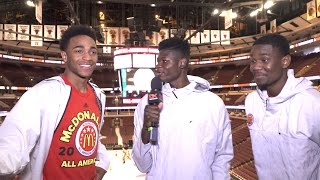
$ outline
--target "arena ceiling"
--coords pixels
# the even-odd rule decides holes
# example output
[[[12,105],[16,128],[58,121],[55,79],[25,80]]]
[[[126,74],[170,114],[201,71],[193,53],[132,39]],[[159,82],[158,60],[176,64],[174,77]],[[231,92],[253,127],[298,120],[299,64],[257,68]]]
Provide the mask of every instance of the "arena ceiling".
[[[86,24],[96,27],[98,24],[97,12],[104,11],[106,15],[105,26],[116,27],[128,27],[127,17],[136,17],[141,18],[144,23],[148,23],[157,14],[169,23],[161,25],[168,28],[199,29],[223,29],[224,23],[224,17],[212,16],[213,9],[219,9],[220,11],[231,8],[239,15],[234,21],[234,25],[229,29],[231,33],[231,45],[226,46],[206,44],[194,45],[191,47],[192,58],[196,59],[207,58],[247,52],[254,40],[260,36],[259,28],[262,23],[268,25],[271,20],[277,19],[278,31],[287,36],[290,41],[297,41],[315,34],[319,33],[319,29],[318,18],[311,21],[306,20],[306,2],[303,0],[275,0],[275,4],[270,13],[265,13],[256,18],[248,16],[252,10],[261,6],[267,0],[248,1],[250,0],[229,0],[225,1],[221,0],[103,0],[99,1],[95,0],[43,0],[43,24],[50,24],[69,25],[77,23]],[[33,24],[38,24],[35,17],[34,8],[26,5],[25,0],[0,0],[0,18],[0,23]],[[32,47],[29,42],[19,41],[0,41],[0,51],[9,53],[28,54],[45,58],[61,60],[58,47],[58,41],[49,42],[44,42],[43,47]],[[100,58],[104,62],[112,62],[112,54],[106,54]]]

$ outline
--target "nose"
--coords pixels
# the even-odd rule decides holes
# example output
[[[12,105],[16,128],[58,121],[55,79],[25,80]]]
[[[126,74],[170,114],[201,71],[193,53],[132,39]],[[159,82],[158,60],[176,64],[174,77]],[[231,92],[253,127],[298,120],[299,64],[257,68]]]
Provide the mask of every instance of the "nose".
[[[250,67],[251,71],[261,70],[263,66],[263,65],[260,61],[256,61],[256,62],[250,64]]]
[[[161,62],[158,62],[155,67],[157,69],[161,68],[162,66]]]
[[[83,60],[90,60],[91,58],[90,52],[83,52],[82,57]]]

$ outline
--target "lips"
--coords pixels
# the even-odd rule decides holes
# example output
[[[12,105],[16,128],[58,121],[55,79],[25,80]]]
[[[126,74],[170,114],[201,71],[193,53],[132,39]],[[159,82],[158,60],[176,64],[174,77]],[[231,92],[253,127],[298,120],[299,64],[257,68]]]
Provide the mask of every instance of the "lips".
[[[163,72],[159,71],[156,71],[155,74],[156,76],[160,76],[163,75]]]
[[[268,76],[264,73],[260,72],[253,72],[254,77],[257,78],[261,77],[265,77]]]

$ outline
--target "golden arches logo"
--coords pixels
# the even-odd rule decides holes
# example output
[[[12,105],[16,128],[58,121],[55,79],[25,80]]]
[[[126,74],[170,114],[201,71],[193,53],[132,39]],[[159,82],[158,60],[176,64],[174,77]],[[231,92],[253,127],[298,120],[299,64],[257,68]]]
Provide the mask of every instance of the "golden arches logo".
[[[90,147],[94,147],[95,142],[94,139],[93,135],[91,134],[85,134],[84,137],[82,146],[83,148]]]

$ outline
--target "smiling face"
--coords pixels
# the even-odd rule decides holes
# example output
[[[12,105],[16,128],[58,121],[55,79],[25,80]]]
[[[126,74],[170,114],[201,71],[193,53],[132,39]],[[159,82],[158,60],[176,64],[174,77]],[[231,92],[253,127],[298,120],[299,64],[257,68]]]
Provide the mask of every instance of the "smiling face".
[[[68,78],[69,80],[72,79],[76,80],[80,79],[84,79],[88,80],[92,74],[96,66],[97,60],[98,60],[97,49],[95,41],[90,37],[85,35],[79,35],[71,38],[66,49],[66,50],[61,52],[62,57],[66,65],[65,70],[65,74]]]
[[[166,82],[172,84],[174,84],[181,79],[185,75],[181,72],[185,71],[185,69],[186,59],[181,57],[181,55],[173,50],[161,50],[159,53],[158,59],[158,63],[156,66],[156,72],[159,77],[161,81]]]
[[[287,69],[290,63],[290,56],[288,55],[285,56],[281,55],[278,49],[269,44],[259,44],[253,46],[251,50],[250,57],[251,57],[250,70],[254,77],[254,79],[258,86],[262,90],[270,90],[280,92],[284,85],[286,81],[287,77]]]

